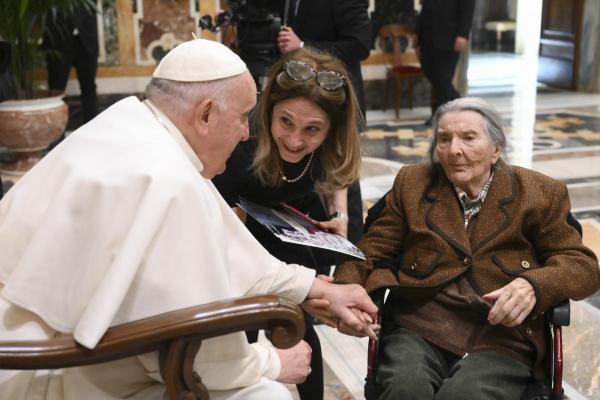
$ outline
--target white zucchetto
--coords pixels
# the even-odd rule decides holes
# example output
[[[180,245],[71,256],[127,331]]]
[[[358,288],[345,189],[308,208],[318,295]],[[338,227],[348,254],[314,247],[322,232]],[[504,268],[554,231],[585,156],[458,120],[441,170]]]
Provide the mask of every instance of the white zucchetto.
[[[179,44],[162,58],[152,77],[184,82],[203,82],[226,78],[238,75],[247,70],[246,64],[242,61],[240,57],[226,46],[218,42],[204,39],[196,39]]]

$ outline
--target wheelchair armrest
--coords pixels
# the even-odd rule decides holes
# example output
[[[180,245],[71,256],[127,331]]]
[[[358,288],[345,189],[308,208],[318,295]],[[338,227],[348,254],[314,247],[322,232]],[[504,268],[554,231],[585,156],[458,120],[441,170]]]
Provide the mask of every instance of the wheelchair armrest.
[[[568,299],[553,307],[549,312],[549,319],[552,324],[556,326],[570,326],[570,302]]]
[[[386,290],[389,288],[385,287],[377,289],[369,294],[373,303],[378,307],[378,311],[380,317],[381,315],[384,302]]]
[[[366,400],[374,400],[378,398],[380,394],[380,389],[376,379],[376,374],[377,358],[379,350],[379,339],[381,332],[378,335],[378,340],[369,339],[367,355],[367,373],[365,380],[364,394]],[[377,323],[381,325],[383,308],[384,304],[386,289],[388,288],[384,287],[371,292],[370,296],[373,302],[378,308]]]

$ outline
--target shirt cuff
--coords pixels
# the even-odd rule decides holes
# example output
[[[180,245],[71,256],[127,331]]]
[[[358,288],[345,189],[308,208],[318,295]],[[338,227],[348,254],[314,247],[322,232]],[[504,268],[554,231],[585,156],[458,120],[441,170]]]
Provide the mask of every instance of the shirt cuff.
[[[281,370],[281,362],[278,354],[276,350],[273,346],[268,343],[260,342],[255,342],[257,343],[252,343],[252,347],[257,354],[261,367],[261,375],[266,378],[273,380],[275,380],[279,377]]]

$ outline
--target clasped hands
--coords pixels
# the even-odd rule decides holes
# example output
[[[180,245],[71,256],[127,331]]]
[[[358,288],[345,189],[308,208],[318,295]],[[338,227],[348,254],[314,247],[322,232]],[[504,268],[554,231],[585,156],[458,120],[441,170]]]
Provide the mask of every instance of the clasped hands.
[[[325,323],[343,333],[359,337],[368,336],[375,339],[380,327],[377,322],[377,309],[362,287],[355,285],[339,285],[331,284],[333,278],[319,274],[317,281],[327,282],[331,288],[328,295],[320,297],[311,297],[301,305],[305,310]],[[484,295],[483,298],[494,303],[488,315],[488,320],[491,325],[499,324],[509,327],[519,326],[531,312],[536,304],[535,292],[531,284],[524,278],[517,278],[510,283],[499,289]]]
[[[376,322],[378,310],[363,287],[353,284],[332,284],[333,278],[325,275],[319,275],[313,287],[317,286],[315,294],[309,293],[309,297],[302,305],[303,309],[329,326],[336,328],[343,333],[359,337],[368,336],[375,340],[380,327]]]

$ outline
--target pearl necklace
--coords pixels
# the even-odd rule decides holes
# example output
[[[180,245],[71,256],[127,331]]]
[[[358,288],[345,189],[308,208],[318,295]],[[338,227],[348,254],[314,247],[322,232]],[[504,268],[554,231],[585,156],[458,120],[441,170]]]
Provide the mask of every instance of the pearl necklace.
[[[295,178],[287,178],[284,174],[282,170],[280,171],[282,178],[282,180],[288,183],[294,183],[298,181],[305,175],[308,170],[309,166],[310,166],[314,156],[314,152],[311,152],[310,157],[307,163],[300,174],[300,175]]]

